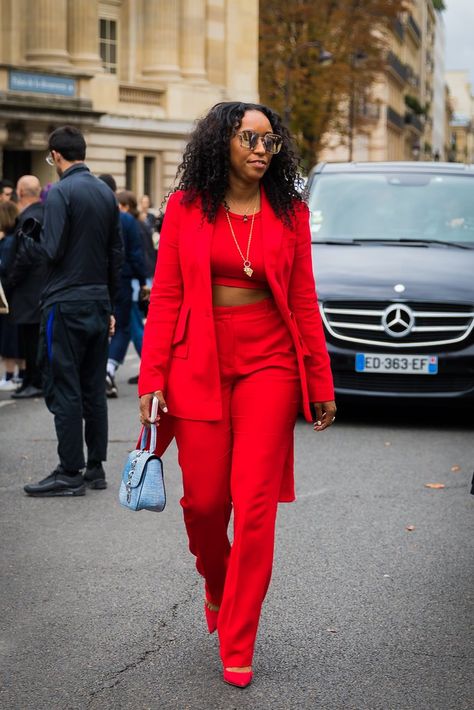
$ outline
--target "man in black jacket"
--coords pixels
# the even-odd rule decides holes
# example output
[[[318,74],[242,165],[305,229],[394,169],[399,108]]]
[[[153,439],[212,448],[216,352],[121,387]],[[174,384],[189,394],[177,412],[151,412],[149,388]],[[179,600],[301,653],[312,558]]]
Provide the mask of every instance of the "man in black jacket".
[[[111,314],[123,258],[123,245],[120,233],[118,208],[114,196],[108,187],[91,174],[84,162],[86,146],[82,133],[76,127],[64,126],[52,132],[48,141],[50,153],[47,160],[55,166],[60,180],[51,187],[45,206],[44,225],[41,242],[48,261],[48,270],[42,300],[41,345],[44,367],[44,391],[46,404],[54,416],[58,443],[59,465],[49,476],[36,484],[24,486],[26,494],[37,496],[84,495],[86,484],[93,488],[106,488],[106,482],[102,462],[106,459],[107,439],[107,407],[104,376],[108,351],[108,338],[113,332],[114,320]],[[85,421],[85,440],[88,456],[84,459],[82,425]],[[81,471],[86,463],[86,470],[83,477]]]
[[[40,313],[40,298],[45,284],[46,274],[46,260],[39,244],[40,232],[43,221],[43,205],[40,199],[41,186],[37,177],[32,175],[24,175],[18,181],[16,188],[20,213],[17,221],[15,255],[8,275],[7,284],[10,295],[10,319],[19,326],[20,339],[26,362],[25,373],[21,387],[11,395],[14,400],[42,396],[42,381],[41,372],[37,362],[38,352]],[[21,232],[26,224],[31,225],[34,242],[33,248],[26,248]]]

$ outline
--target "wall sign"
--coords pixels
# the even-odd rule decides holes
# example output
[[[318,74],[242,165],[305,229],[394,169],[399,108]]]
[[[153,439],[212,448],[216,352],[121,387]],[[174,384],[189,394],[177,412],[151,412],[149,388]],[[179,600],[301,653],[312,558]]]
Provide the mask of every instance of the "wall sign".
[[[76,91],[76,81],[70,78],[46,74],[30,73],[14,70],[10,70],[9,75],[9,90],[45,94],[53,94],[71,97],[75,95]]]

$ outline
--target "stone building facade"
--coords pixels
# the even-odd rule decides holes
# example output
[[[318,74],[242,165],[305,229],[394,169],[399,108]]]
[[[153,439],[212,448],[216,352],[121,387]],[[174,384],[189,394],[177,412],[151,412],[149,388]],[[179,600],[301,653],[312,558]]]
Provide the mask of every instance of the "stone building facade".
[[[13,180],[26,173],[36,174],[43,183],[55,180],[55,173],[45,162],[47,134],[56,127],[68,123],[78,126],[85,134],[88,146],[87,163],[94,173],[111,172],[120,186],[130,188],[139,196],[145,192],[158,204],[171,185],[185,142],[194,121],[216,102],[226,100],[258,100],[258,0],[58,0],[0,0],[0,175]]]
[[[432,0],[413,0],[408,11],[404,11],[388,31],[386,69],[372,89],[372,103],[356,101],[358,112],[352,146],[341,145],[337,136],[330,136],[328,148],[321,153],[321,160],[348,160],[350,155],[355,161],[405,160],[433,159],[433,103],[435,95],[435,62],[437,58],[443,65],[438,73],[442,73],[444,66],[444,46],[442,42],[437,45],[435,54],[436,28],[441,16],[434,9]],[[437,122],[438,136],[441,129]],[[444,125],[437,112],[436,117]]]
[[[474,163],[474,98],[468,70],[459,70],[457,71],[447,71],[446,76],[452,108],[452,113],[449,125],[450,159],[457,162]]]

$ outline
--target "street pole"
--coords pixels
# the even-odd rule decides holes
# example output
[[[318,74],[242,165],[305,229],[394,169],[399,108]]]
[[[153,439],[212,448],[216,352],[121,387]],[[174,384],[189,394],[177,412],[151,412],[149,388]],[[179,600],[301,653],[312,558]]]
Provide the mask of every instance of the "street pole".
[[[348,161],[352,162],[353,158],[354,138],[356,115],[356,83],[354,73],[357,67],[357,63],[367,58],[366,52],[359,50],[351,54],[350,61],[351,74],[349,92],[349,113],[348,136],[349,140],[348,142],[349,154]]]
[[[351,81],[349,101],[349,155],[348,159],[351,163],[353,159],[353,141],[354,135],[355,113],[355,82],[352,76]]]

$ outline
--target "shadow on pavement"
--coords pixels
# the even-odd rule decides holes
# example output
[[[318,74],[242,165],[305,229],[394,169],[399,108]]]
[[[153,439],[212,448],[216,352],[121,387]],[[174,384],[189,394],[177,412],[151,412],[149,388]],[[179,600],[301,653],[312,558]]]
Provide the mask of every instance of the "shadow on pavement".
[[[398,426],[403,427],[410,426],[429,429],[437,428],[442,430],[451,429],[468,431],[474,429],[474,401],[470,404],[453,401],[433,401],[429,402],[417,400],[365,399],[356,400],[339,397],[337,401],[338,407],[337,417],[339,422],[367,424],[374,426]]]

